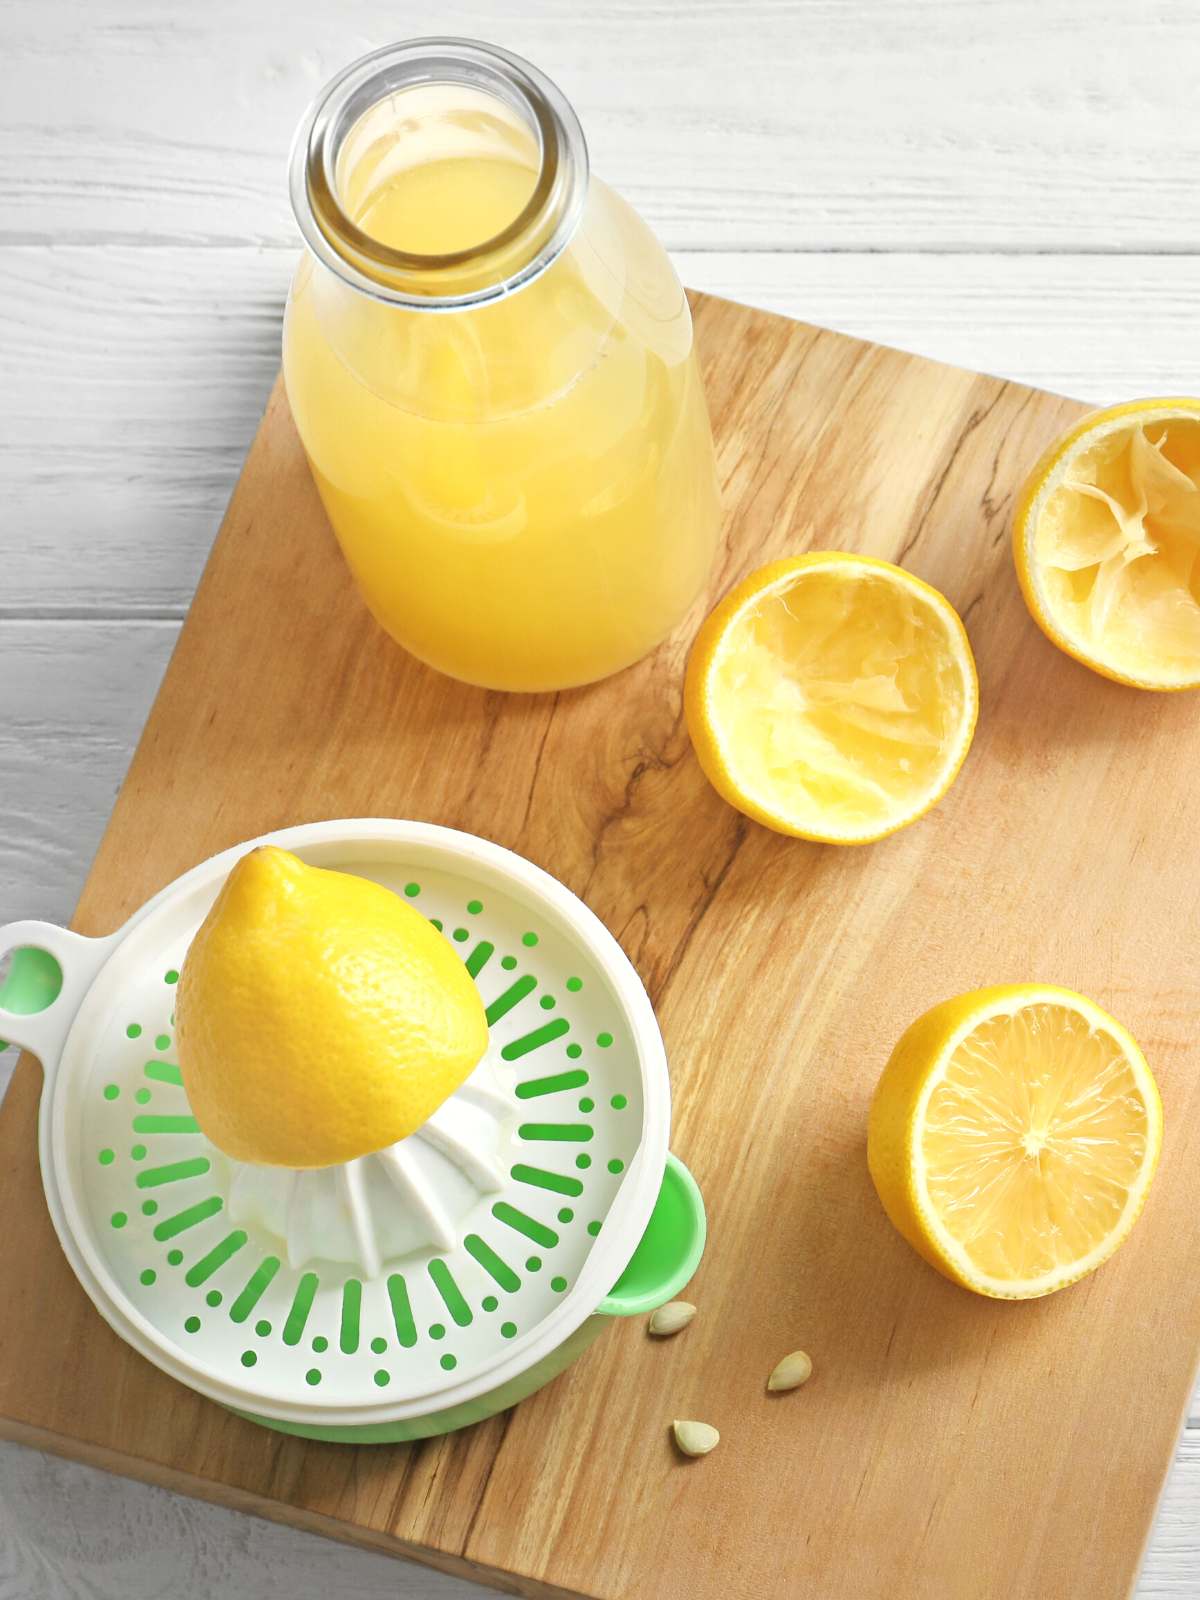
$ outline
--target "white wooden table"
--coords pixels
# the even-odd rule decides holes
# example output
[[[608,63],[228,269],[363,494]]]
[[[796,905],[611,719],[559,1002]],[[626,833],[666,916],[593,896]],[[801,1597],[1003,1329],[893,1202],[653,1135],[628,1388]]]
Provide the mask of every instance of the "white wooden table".
[[[359,0],[3,0],[0,28],[0,917],[68,918],[277,366],[280,306],[298,243],[285,198],[284,161],[292,129],[319,83],[356,54],[394,37],[431,31],[488,37],[532,57],[558,80],[582,114],[596,169],[631,198],[662,234],[688,283],[918,351],[1102,402],[1141,393],[1200,392],[1199,8],[1185,0],[600,0],[523,0],[382,7]],[[151,1595],[459,1599],[480,1592],[445,1578],[14,1448],[0,1449],[0,1600]],[[1139,1598],[1200,1595],[1200,1406],[1193,1407],[1137,1591]]]

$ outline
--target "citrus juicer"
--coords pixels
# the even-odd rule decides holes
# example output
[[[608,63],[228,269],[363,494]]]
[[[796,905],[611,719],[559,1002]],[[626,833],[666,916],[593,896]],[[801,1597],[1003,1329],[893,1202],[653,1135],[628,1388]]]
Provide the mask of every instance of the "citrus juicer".
[[[705,1238],[704,1208],[693,1178],[667,1148],[670,1102],[665,1052],[648,996],[615,939],[571,891],[519,855],[476,837],[424,823],[372,819],[313,823],[267,835],[214,856],[158,893],[116,934],[93,940],[38,921],[0,927],[0,955],[16,952],[0,996],[0,1033],[41,1057],[40,1158],[47,1203],[62,1246],[85,1291],[118,1334],[170,1376],[241,1413],[285,1432],[349,1442],[397,1441],[445,1432],[503,1410],[551,1380],[616,1317],[645,1313],[676,1295],[698,1265]],[[395,1146],[337,1167],[298,1172],[234,1162],[206,1140],[189,1110],[173,1048],[173,992],[187,947],[238,857],[264,842],[289,849],[311,865],[358,873],[404,896],[458,947],[488,1012],[489,1047],[475,1071],[420,1129]]]

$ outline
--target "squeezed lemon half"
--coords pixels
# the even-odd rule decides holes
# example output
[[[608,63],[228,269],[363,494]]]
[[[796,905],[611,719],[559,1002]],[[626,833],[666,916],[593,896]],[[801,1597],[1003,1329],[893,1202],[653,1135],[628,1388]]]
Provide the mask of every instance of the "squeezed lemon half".
[[[1107,1260],[1128,1235],[1143,1205],[1159,1157],[1163,1113],[1153,1076],[1138,1046],[1124,1028],[1093,1002],[1069,990],[1034,983],[980,989],[941,1003],[917,1020],[899,1040],[877,1087],[869,1118],[868,1159],[874,1185],[892,1222],[913,1247],[945,1276],[978,1293],[1005,1299],[1046,1295],[1077,1280]]]
[[[237,862],[191,944],[181,970],[176,1009],[179,1063],[191,1108],[204,1133],[227,1154],[244,1161],[300,1168],[334,1165],[388,1146],[414,1132],[476,1067],[487,1045],[487,1023],[478,990],[454,948],[419,912],[382,886],[358,875],[312,867],[285,850],[270,845],[252,850]]]
[[[1142,400],[1092,413],[1055,443],[1041,458],[1024,486],[1013,520],[1014,553],[1019,581],[1032,615],[1053,643],[1095,671],[1126,684],[1153,689],[1179,689],[1200,686],[1200,399]]]
[[[819,552],[773,563],[752,574],[714,609],[699,631],[689,662],[684,696],[688,727],[703,770],[724,798],[754,819],[780,832],[824,842],[865,844],[914,821],[938,801],[950,786],[970,746],[979,703],[973,655],[961,619],[943,595],[902,569],[875,558],[838,552]]]

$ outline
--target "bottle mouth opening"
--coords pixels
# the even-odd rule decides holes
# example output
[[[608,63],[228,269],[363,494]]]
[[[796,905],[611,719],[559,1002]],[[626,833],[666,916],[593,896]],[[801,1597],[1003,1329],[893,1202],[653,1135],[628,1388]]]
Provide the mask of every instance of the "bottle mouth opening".
[[[290,157],[290,190],[293,209],[306,243],[320,261],[352,287],[386,302],[427,310],[454,309],[490,301],[512,293],[543,271],[573,236],[586,200],[588,169],[587,145],[574,111],[557,86],[529,62],[498,47],[467,39],[429,38],[387,46],[353,62],[324,87],[299,125]],[[444,250],[410,249],[372,234],[353,200],[356,168],[381,141],[402,152],[406,140],[416,140],[422,117],[418,109],[435,97],[445,106],[460,100],[465,125],[479,127],[486,107],[521,143],[532,186],[516,213],[486,237]]]

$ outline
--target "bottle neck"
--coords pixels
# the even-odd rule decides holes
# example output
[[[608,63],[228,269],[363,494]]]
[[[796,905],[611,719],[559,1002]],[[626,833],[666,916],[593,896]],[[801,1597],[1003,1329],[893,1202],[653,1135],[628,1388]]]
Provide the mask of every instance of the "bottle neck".
[[[496,47],[459,39],[424,39],[386,47],[354,62],[328,84],[303,119],[292,148],[290,180],[292,205],[302,233],[313,254],[349,286],[384,302],[433,311],[480,305],[512,293],[544,271],[572,238],[583,212],[588,182],[588,156],[583,134],[573,110],[556,86],[528,62]],[[459,207],[441,238],[426,225],[430,207],[414,204],[415,192],[404,185],[424,168],[436,185],[439,173],[469,162],[498,162],[507,172],[513,214],[496,213],[497,186],[485,185],[488,205],[476,213]],[[481,238],[470,237],[470,216],[478,215]]]

